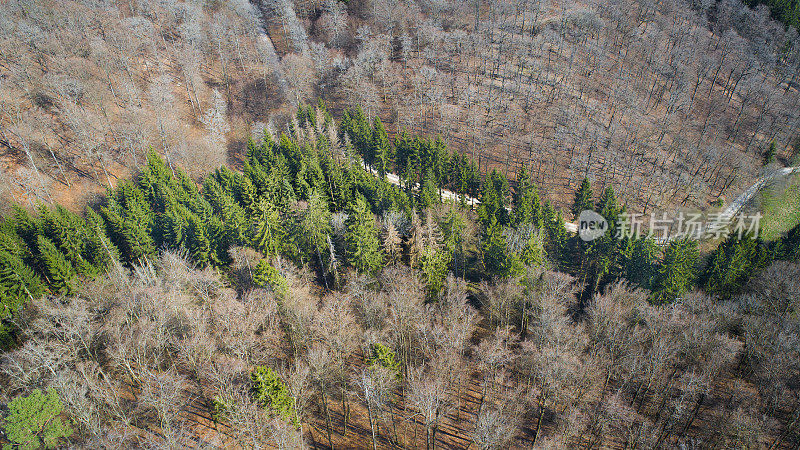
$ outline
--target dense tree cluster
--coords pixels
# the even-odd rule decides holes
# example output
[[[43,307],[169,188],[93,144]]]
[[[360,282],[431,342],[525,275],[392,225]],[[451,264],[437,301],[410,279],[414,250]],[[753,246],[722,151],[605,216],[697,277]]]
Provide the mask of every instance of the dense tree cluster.
[[[150,145],[164,156],[169,166],[180,166],[199,177],[221,165],[246,134],[289,121],[297,105],[322,96],[338,110],[359,103],[363,111],[350,111],[343,127],[370,166],[383,175],[393,158],[402,181],[424,187],[423,205],[430,203],[436,183],[477,198],[477,173],[496,169],[515,180],[524,167],[551,201],[562,207],[584,177],[608,181],[631,210],[648,212],[657,207],[700,206],[724,200],[756,179],[763,167],[790,162],[798,145],[798,64],[800,56],[796,29],[771,20],[769,14],[788,23],[796,22],[796,0],[772,0],[751,9],[739,0],[591,3],[531,0],[462,2],[428,2],[281,0],[214,2],[178,1],[10,1],[0,4],[0,65],[3,71],[0,108],[0,144],[8,151],[10,164],[1,173],[3,196],[21,203],[52,202],[75,206],[141,169]],[[404,131],[442,137],[430,141],[406,136],[401,146],[387,145]],[[459,154],[472,155],[452,173],[453,153],[442,155],[443,142]]]
[[[435,141],[403,134],[389,141],[378,120],[370,124],[357,109],[347,113],[341,132],[323,106],[300,107],[286,134],[250,140],[241,172],[222,167],[198,183],[152,151],[135,179],[124,181],[80,216],[60,207],[41,207],[33,214],[19,206],[0,225],[0,264],[4,354],[0,360],[0,382],[11,411],[4,419],[5,439],[33,448],[69,440],[91,447],[195,444],[296,447],[311,439],[329,447],[478,445],[482,448],[619,444],[651,448],[675,445],[765,446],[798,443],[797,341],[788,338],[797,332],[798,227],[777,242],[729,238],[705,258],[694,241],[674,240],[660,248],[651,237],[615,237],[624,209],[609,186],[597,198],[588,179],[576,191],[573,212],[591,208],[609,219],[609,233],[588,243],[567,232],[560,212],[545,201],[526,170],[511,184],[499,170],[478,178],[479,203],[463,191],[452,195],[454,175],[473,165]],[[398,186],[388,181],[388,169],[408,174]],[[733,382],[732,394],[717,387]],[[188,420],[190,410],[204,420]],[[441,159],[441,173],[430,168]]]

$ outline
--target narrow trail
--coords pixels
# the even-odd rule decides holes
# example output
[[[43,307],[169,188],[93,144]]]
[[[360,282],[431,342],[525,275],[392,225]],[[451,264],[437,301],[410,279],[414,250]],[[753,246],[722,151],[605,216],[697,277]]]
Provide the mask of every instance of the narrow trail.
[[[787,167],[776,170],[760,178],[739,196],[720,213],[716,223],[726,223],[740,212],[744,207],[753,197],[758,192],[769,182],[777,178],[784,177],[796,172],[800,172],[800,166]],[[448,190],[441,190],[442,197],[457,202],[463,196]],[[571,233],[578,233],[578,224],[574,222],[565,221],[564,226],[567,231]],[[398,176],[392,173],[386,172],[386,180],[395,185],[400,185],[400,181]],[[481,202],[477,199],[463,194],[465,202],[475,205]],[[369,169],[373,174],[378,175],[376,171],[370,167]],[[716,225],[710,224],[708,229]]]

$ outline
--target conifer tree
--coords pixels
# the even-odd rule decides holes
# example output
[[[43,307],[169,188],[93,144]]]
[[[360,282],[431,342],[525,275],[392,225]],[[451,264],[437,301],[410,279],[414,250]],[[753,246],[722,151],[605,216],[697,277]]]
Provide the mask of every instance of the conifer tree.
[[[271,368],[261,366],[257,366],[251,374],[252,390],[256,401],[263,407],[269,407],[273,412],[284,420],[290,421],[296,425],[298,424],[295,408],[295,398],[291,396],[290,392],[286,385]]]
[[[564,226],[564,221],[560,211],[558,211],[547,201],[543,208],[543,224],[546,234],[546,244],[545,248],[548,254],[555,255],[562,255],[567,243],[567,232]]]
[[[447,249],[432,245],[428,245],[423,250],[421,261],[422,261],[422,269],[425,279],[427,293],[429,300],[435,300],[444,285],[448,272],[448,268],[452,258],[452,253],[448,252]]]
[[[421,211],[426,210],[433,205],[439,202],[440,198],[431,168],[428,168],[425,173],[419,195],[418,208]]]
[[[527,266],[534,267],[540,266],[544,263],[546,254],[541,233],[534,229],[533,230],[529,230],[527,239],[520,253],[519,258],[522,263]]]
[[[345,109],[342,114],[342,116],[339,122],[339,137],[338,135],[339,140],[343,142],[345,140],[345,136],[349,135],[350,131],[353,127],[351,115],[349,109]]]
[[[222,226],[220,240],[220,245],[226,249],[234,245],[241,245],[247,242],[247,232],[248,226],[245,212],[241,205],[235,201],[232,195],[228,192],[217,182],[215,178],[209,177],[204,181],[204,196],[213,207],[217,217],[221,219]]]
[[[254,188],[257,197],[262,197],[270,194],[269,185],[269,177],[258,160],[253,159],[246,162],[243,167],[243,174],[250,182]]]
[[[504,278],[521,274],[523,268],[522,264],[517,255],[509,251],[508,244],[503,232],[503,227],[498,223],[496,218],[492,215],[490,223],[486,230],[482,246],[484,267],[487,273]]]
[[[379,117],[375,117],[373,124],[370,144],[371,148],[369,153],[373,159],[373,166],[381,178],[384,178],[386,174],[389,161],[389,149],[390,147],[387,133]]]
[[[78,274],[94,276],[100,268],[94,266],[89,258],[92,254],[86,247],[94,235],[87,230],[84,220],[57,204],[54,210],[44,207],[40,207],[40,226],[44,236],[51,240],[76,270]]]
[[[437,136],[430,146],[430,162],[426,165],[432,169],[433,178],[441,196],[441,189],[447,182],[447,168],[449,161],[446,145],[440,136]]]
[[[292,185],[288,168],[284,157],[280,156],[276,159],[276,163],[270,168],[265,197],[283,212],[288,211],[292,205],[294,205],[297,200],[296,194]]]
[[[403,180],[408,184],[413,185],[417,181],[415,176],[418,170],[419,152],[419,141],[411,137],[406,130],[402,130],[395,138],[396,159],[396,163],[398,174],[403,175]]]
[[[363,197],[359,196],[350,210],[346,224],[347,228],[346,241],[346,253],[348,263],[362,273],[374,273],[383,265],[383,256],[380,250],[380,240],[375,225],[374,217]]]
[[[86,211],[86,221],[87,241],[84,247],[85,257],[99,272],[106,269],[119,260],[119,251],[109,238],[106,232],[105,222],[101,216],[91,208],[87,206]]]
[[[620,212],[613,189],[609,186],[605,189],[597,206],[598,212],[608,221],[608,228],[602,236],[589,242],[580,241],[580,245],[584,252],[582,260],[582,267],[586,272],[586,279],[589,289],[588,293],[592,294],[598,291],[604,281],[610,281],[618,276],[624,254],[623,242],[617,238],[616,234],[618,216]]]
[[[51,240],[68,260],[75,264],[79,262],[80,258],[82,239],[73,221],[69,220],[70,218],[66,210],[59,206],[54,211],[42,205],[39,209],[39,219],[41,230],[44,236]]]
[[[781,241],[781,253],[780,257],[785,260],[796,261],[800,260],[800,224],[793,227]]]
[[[18,205],[14,205],[13,207],[14,215],[14,229],[16,233],[24,242],[29,249],[35,249],[37,246],[37,238],[41,231],[38,222],[23,208]]]
[[[27,247],[17,234],[15,230],[14,219],[4,219],[0,218],[0,251],[5,251],[14,256],[21,257],[26,257],[30,254]]]
[[[43,292],[43,285],[37,274],[23,261],[19,255],[15,255],[4,250],[0,250],[0,320],[7,318],[16,311],[27,301],[38,298]]]
[[[685,239],[677,241],[671,241],[666,250],[654,282],[653,291],[651,297],[652,301],[657,304],[670,303],[681,297],[690,289],[696,278],[697,265],[699,256],[697,241]]]
[[[505,175],[496,170],[493,170],[484,185],[481,197],[481,203],[478,210],[478,215],[485,229],[494,217],[501,226],[505,226],[508,222],[508,213],[506,208],[509,192],[509,185]]]
[[[358,107],[354,110],[350,110],[346,122],[344,119],[340,124],[340,128],[346,132],[357,152],[362,156],[365,164],[373,165],[374,160],[374,156],[371,152],[372,131],[369,123],[362,109]]]
[[[165,247],[175,249],[180,247],[184,244],[186,237],[186,231],[188,227],[187,216],[192,214],[186,206],[173,201],[167,207],[163,214],[157,215],[153,232],[154,243],[159,247]]]
[[[211,260],[211,244],[208,238],[206,228],[201,219],[194,214],[189,213],[186,218],[187,222],[186,247],[191,258],[202,267],[207,265]]]
[[[573,204],[571,211],[576,220],[583,210],[590,210],[594,209],[592,188],[588,179],[584,178],[579,188],[575,194]]]
[[[73,283],[76,275],[74,268],[64,256],[48,238],[40,235],[37,241],[37,246],[40,263],[51,289],[55,292],[67,295],[71,295],[74,291]]]
[[[452,255],[451,259],[453,264],[453,272],[458,274],[460,270],[462,279],[466,274],[466,259],[465,234],[467,223],[463,215],[455,208],[451,208],[443,219],[440,225],[442,230],[445,247],[450,251]]]
[[[252,245],[266,256],[271,256],[278,255],[283,247],[286,236],[286,232],[279,212],[277,208],[264,198],[258,203],[256,215],[253,219],[253,224],[254,232]]]
[[[520,173],[520,179],[518,182],[518,188],[515,196],[514,209],[512,215],[512,221],[514,225],[518,225],[526,223],[534,224],[538,228],[542,228],[543,222],[542,206],[537,187],[529,181],[526,171],[524,167]]]
[[[467,165],[466,156],[460,154],[456,151],[454,149],[449,159],[449,188],[454,192],[458,193],[461,197],[462,206],[464,201],[463,196],[467,192],[466,172],[466,167]]]
[[[288,283],[285,277],[282,276],[278,270],[265,259],[261,259],[253,270],[253,280],[256,285],[262,287],[272,290],[273,292],[279,300],[284,300],[288,294]]]
[[[135,263],[153,254],[157,248],[151,234],[153,223],[153,214],[149,204],[145,201],[144,194],[133,183],[127,181],[120,184],[114,194],[108,198],[108,204],[100,209],[108,225],[110,237],[128,263]]]
[[[258,200],[258,194],[250,178],[243,176],[236,177],[236,183],[234,189],[235,198],[248,214],[253,215],[256,211],[256,207]]]
[[[774,161],[777,153],[776,145],[774,139],[770,144],[768,148],[763,155],[763,165],[767,165]]]
[[[147,157],[147,163],[139,174],[137,182],[138,187],[144,195],[153,210],[157,212],[163,212],[165,209],[170,198],[175,197],[175,191],[180,190],[182,194],[186,194],[183,189],[179,189],[179,185],[173,177],[172,172],[167,166],[163,159],[151,148]]]
[[[749,235],[745,235],[740,239],[736,235],[732,235],[714,251],[710,262],[704,275],[706,291],[717,295],[722,298],[729,298],[741,293],[750,277],[757,271],[766,267],[772,260],[772,254],[768,247],[759,239],[754,239]]]
[[[622,276],[627,280],[645,289],[651,289],[658,269],[657,265],[660,249],[653,239],[645,237],[641,237],[637,239],[626,238],[621,245],[623,249]]]
[[[235,195],[237,183],[238,183],[238,176],[242,175],[235,173],[225,166],[221,166],[220,168],[216,169],[212,176],[224,191],[231,195]]]
[[[615,226],[620,212],[621,212],[620,208],[617,203],[616,196],[612,187],[608,186],[603,192],[603,193],[597,204],[596,211],[607,220],[610,226]]]
[[[309,200],[307,209],[301,213],[300,226],[300,236],[301,246],[318,264],[324,276],[327,265],[324,260],[327,254],[327,238],[331,234],[332,230],[330,225],[331,217],[327,201],[321,193],[317,191],[312,191]]]

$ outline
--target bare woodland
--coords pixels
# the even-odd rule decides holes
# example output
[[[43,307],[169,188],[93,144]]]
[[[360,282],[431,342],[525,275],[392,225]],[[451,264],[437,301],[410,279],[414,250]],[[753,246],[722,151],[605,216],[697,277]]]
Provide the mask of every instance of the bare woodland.
[[[210,269],[198,270],[177,253],[164,252],[157,261],[128,273],[116,272],[84,286],[75,298],[46,298],[30,305],[29,337],[24,346],[1,357],[5,393],[42,385],[54,386],[89,448],[150,447],[276,447],[483,448],[667,448],[789,448],[798,444],[798,371],[797,322],[783,313],[798,306],[797,264],[777,263],[754,281],[752,293],[724,302],[697,292],[676,305],[650,306],[644,293],[620,282],[594,298],[584,320],[576,324],[568,314],[577,286],[572,276],[540,269],[526,276],[535,286],[512,279],[478,289],[483,314],[475,309],[468,283],[451,275],[436,304],[426,303],[420,272],[404,266],[388,266],[374,278],[352,274],[344,290],[323,294],[309,280],[309,274],[283,262],[291,293],[279,304],[270,290],[253,288],[247,270],[261,257],[250,249],[231,249],[237,281],[231,285]],[[275,367],[295,399],[296,427],[276,417],[253,402],[250,393],[249,369],[259,364]],[[370,348],[378,341],[395,349],[402,372],[369,365]],[[213,400],[232,404],[218,423],[212,420],[208,408]],[[743,341],[728,336],[737,330],[744,330]]]
[[[795,164],[800,144],[800,41],[797,30],[772,20],[768,6],[747,7],[738,0],[348,0],[66,0],[0,0],[0,332],[8,348],[0,352],[0,444],[24,442],[10,431],[16,399],[54,391],[69,429],[53,442],[72,448],[378,448],[800,449],[800,226],[773,242],[729,240],[712,252],[683,242],[659,247],[651,240],[582,242],[562,228],[566,207],[614,213],[712,208],[727,203],[766,172]],[[420,162],[448,152],[455,149],[448,170],[468,170],[458,152],[477,162],[481,207],[443,200],[444,178]],[[394,151],[405,129],[427,150],[406,161],[411,177],[391,185],[375,162]],[[653,295],[657,283],[672,288],[668,301]]]
[[[538,0],[446,2],[369,0],[337,1],[239,0],[232,2],[125,1],[79,2],[4,1],[0,58],[4,196],[20,203],[60,201],[71,204],[108,187],[140,164],[149,145],[198,176],[236,158],[249,131],[268,125],[280,131],[297,104],[323,98],[335,109],[360,104],[369,117],[380,116],[393,133],[402,129],[443,137],[448,145],[472,156],[484,171],[498,167],[512,180],[521,167],[528,166],[547,197],[560,206],[585,176],[602,186],[612,185],[631,209],[646,212],[674,207],[705,207],[716,199],[730,200],[760,175],[762,154],[773,140],[784,163],[793,156],[799,127],[797,71],[800,57],[796,30],[771,20],[766,6],[749,9],[737,1],[678,1],[550,2]]]

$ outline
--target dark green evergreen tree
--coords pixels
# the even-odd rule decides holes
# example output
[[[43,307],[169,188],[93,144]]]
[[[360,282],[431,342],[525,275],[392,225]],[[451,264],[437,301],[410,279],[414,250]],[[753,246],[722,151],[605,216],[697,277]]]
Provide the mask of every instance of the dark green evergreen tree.
[[[208,265],[211,260],[212,255],[211,250],[211,244],[206,233],[206,228],[201,219],[194,214],[189,213],[186,218],[188,227],[186,231],[186,248],[191,258],[202,267]]]
[[[653,290],[651,296],[652,301],[657,304],[670,303],[683,296],[692,287],[697,275],[697,267],[699,256],[698,246],[696,241],[685,239],[670,242],[665,251],[664,255],[653,284]]]
[[[358,197],[349,212],[349,216],[346,223],[347,228],[346,239],[346,253],[348,263],[362,273],[374,273],[383,265],[383,257],[380,247],[380,241],[373,214],[369,209],[367,202],[363,197]]]
[[[462,278],[466,276],[466,245],[465,232],[467,223],[462,213],[455,208],[451,208],[441,222],[440,227],[442,231],[445,248],[449,250],[452,255],[451,259],[452,263],[452,270],[455,274],[459,274]]]
[[[236,179],[236,183],[234,187],[234,195],[236,199],[246,212],[251,215],[255,214],[258,199],[258,195],[255,187],[250,179],[245,176],[238,176]]]
[[[406,130],[402,130],[395,138],[396,159],[397,173],[402,176],[402,181],[406,184],[411,186],[418,181],[417,176],[419,165],[419,140],[413,138],[408,134]]]
[[[89,243],[90,236],[94,234],[89,232],[83,219],[67,210],[58,204],[53,210],[45,207],[40,207],[40,227],[44,236],[51,240],[76,270],[78,274],[93,276],[102,268],[94,266],[88,258],[92,253],[85,248]]]
[[[309,258],[317,262],[324,277],[328,264],[328,240],[332,231],[331,226],[331,216],[327,201],[322,194],[317,191],[312,191],[307,208],[301,214],[300,223],[300,236],[301,246]]]
[[[70,263],[49,239],[40,235],[38,238],[37,247],[39,260],[51,290],[55,292],[67,295],[71,295],[74,291],[74,282],[76,274],[74,269]]]
[[[623,240],[624,256],[622,263],[622,277],[644,289],[651,289],[658,269],[658,258],[661,250],[652,238],[641,237],[637,239],[628,238]]]
[[[563,255],[566,247],[568,237],[567,232],[564,226],[564,220],[561,212],[556,210],[549,201],[545,203],[542,211],[543,219],[543,224],[545,232],[545,247],[547,254],[554,255],[555,259],[559,255]]]
[[[373,159],[373,166],[381,178],[384,178],[386,174],[389,161],[389,152],[390,146],[387,133],[379,117],[375,117],[373,124],[370,144],[371,148],[369,153]]]
[[[734,235],[730,235],[714,252],[704,275],[705,290],[722,298],[730,298],[742,292],[751,276],[767,266],[772,262],[773,256],[768,246],[759,239],[753,239],[750,235],[745,235],[740,239]]]
[[[277,208],[268,201],[262,198],[257,207],[257,213],[253,220],[253,227],[254,231],[253,235],[252,246],[260,251],[267,256],[271,256],[278,255],[283,248],[287,233],[283,225],[283,221]]]
[[[38,298],[43,292],[43,286],[41,281],[32,268],[25,263],[20,256],[12,254],[4,250],[0,250],[0,320],[7,318],[14,312],[18,310],[25,302]]]
[[[419,195],[418,207],[421,212],[432,206],[440,202],[440,199],[438,191],[434,178],[432,170],[428,168],[425,173]]]
[[[248,224],[245,211],[229,192],[224,189],[214,178],[208,177],[204,183],[204,196],[214,208],[215,216],[221,219],[222,227],[222,232],[220,244],[226,250],[230,247],[236,245],[244,245],[247,241]]]
[[[509,250],[507,241],[503,232],[503,228],[498,222],[496,218],[492,215],[489,225],[484,234],[482,247],[484,268],[488,274],[505,278],[520,275],[524,268],[518,256]]]
[[[18,205],[14,205],[13,208],[14,215],[13,216],[14,230],[19,237],[23,240],[26,246],[30,249],[35,249],[38,243],[37,238],[41,232],[38,221],[23,208]]]
[[[774,161],[777,153],[776,145],[774,139],[770,144],[768,148],[763,155],[763,165],[767,165]]]
[[[612,187],[606,187],[597,205],[598,212],[607,220],[608,228],[603,235],[589,242],[579,241],[580,246],[584,252],[582,260],[583,268],[586,272],[587,294],[592,295],[608,282],[618,278],[621,274],[624,257],[625,243],[616,237],[617,223],[620,210]]]
[[[119,260],[119,251],[111,241],[106,232],[106,224],[102,217],[95,211],[88,206],[85,213],[86,221],[87,240],[84,247],[84,258],[88,261],[100,272],[107,269]]]
[[[428,245],[423,250],[421,259],[422,271],[425,278],[427,294],[429,300],[436,300],[440,291],[444,285],[452,258],[452,253],[446,248],[439,248],[438,246]]]
[[[124,260],[131,264],[139,262],[155,253],[156,247],[151,234],[153,226],[153,213],[141,190],[130,181],[121,182],[117,189],[108,199],[108,204],[101,208],[101,212],[108,225],[109,236],[120,251]]]
[[[485,229],[494,217],[501,226],[509,224],[508,215],[506,208],[509,197],[509,183],[505,176],[497,170],[493,170],[484,184],[481,199],[481,203],[478,210],[478,216]]]
[[[588,179],[584,178],[579,189],[576,191],[571,211],[576,220],[583,210],[593,210],[594,208],[593,199],[592,201],[593,195],[591,185]]]
[[[537,187],[531,182],[527,174],[527,170],[523,167],[519,174],[518,187],[515,196],[514,208],[512,214],[512,223],[516,226],[521,224],[530,223],[538,228],[542,228],[544,220],[541,202]]]

